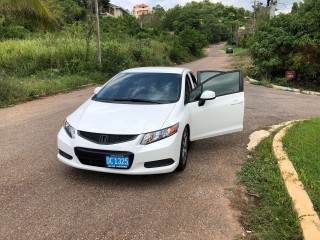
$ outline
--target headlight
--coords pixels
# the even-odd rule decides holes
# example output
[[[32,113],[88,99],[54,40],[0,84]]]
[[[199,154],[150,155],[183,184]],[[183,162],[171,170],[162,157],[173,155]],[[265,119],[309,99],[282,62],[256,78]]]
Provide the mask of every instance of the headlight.
[[[64,123],[64,128],[66,132],[69,136],[69,137],[73,139],[75,138],[76,130],[76,129],[71,126],[67,121],[66,119]]]
[[[178,123],[168,128],[162,129],[158,131],[148,133],[144,134],[144,136],[141,142],[141,145],[146,145],[163,139],[173,135],[178,131],[179,125]]]

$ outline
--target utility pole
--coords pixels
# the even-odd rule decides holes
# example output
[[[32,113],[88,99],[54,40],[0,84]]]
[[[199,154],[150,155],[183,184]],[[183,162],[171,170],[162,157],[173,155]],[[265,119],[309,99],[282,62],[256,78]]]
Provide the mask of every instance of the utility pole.
[[[272,19],[275,15],[275,13],[277,5],[277,0],[271,0],[270,7],[270,19]]]
[[[256,21],[256,0],[254,0],[254,8],[253,15],[254,13],[253,20],[253,35],[255,33]]]
[[[96,19],[96,23],[97,39],[97,44],[98,60],[98,64],[101,65],[101,50],[100,35],[99,18],[99,11],[98,4],[98,0],[95,0],[95,7]]]

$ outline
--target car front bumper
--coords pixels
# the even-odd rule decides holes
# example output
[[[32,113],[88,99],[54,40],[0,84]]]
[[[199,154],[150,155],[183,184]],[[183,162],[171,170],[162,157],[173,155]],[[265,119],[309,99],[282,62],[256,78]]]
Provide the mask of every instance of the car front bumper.
[[[57,156],[60,161],[72,167],[87,170],[102,172],[119,174],[138,175],[159,174],[171,172],[175,170],[179,163],[182,133],[179,131],[174,135],[162,140],[146,145],[140,145],[143,135],[144,134],[139,135],[135,140],[118,144],[108,145],[102,145],[94,143],[83,138],[76,134],[75,138],[73,140],[68,136],[62,127],[58,135],[58,149],[64,153],[59,152]],[[94,166],[81,163],[75,152],[75,148],[82,148],[94,150],[101,150],[113,152],[128,152],[134,155],[131,167],[128,169],[120,169]],[[145,167],[145,163],[155,161],[164,160],[167,159],[172,159],[173,163],[167,166],[153,167]],[[68,159],[63,153],[69,155],[73,159]]]

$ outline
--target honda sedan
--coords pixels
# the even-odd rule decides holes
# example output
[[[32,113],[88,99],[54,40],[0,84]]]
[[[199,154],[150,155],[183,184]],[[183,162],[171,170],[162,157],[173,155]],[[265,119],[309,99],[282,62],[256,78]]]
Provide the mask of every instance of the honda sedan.
[[[211,70],[198,72],[196,78],[191,70],[184,68],[162,67],[148,67],[142,68],[128,69],[116,75],[104,85],[95,89],[93,95],[66,119],[58,135],[58,159],[69,166],[81,169],[118,174],[158,174],[184,170],[187,165],[189,142],[235,132],[242,131],[243,127],[244,107],[243,77],[241,71],[224,72]]]

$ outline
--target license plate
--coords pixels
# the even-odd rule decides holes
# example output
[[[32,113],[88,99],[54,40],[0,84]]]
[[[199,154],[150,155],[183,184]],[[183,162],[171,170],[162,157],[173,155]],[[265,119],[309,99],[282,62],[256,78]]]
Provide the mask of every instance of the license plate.
[[[106,166],[110,168],[122,168],[126,169],[129,168],[129,157],[127,156],[119,156],[107,155],[106,158]]]

